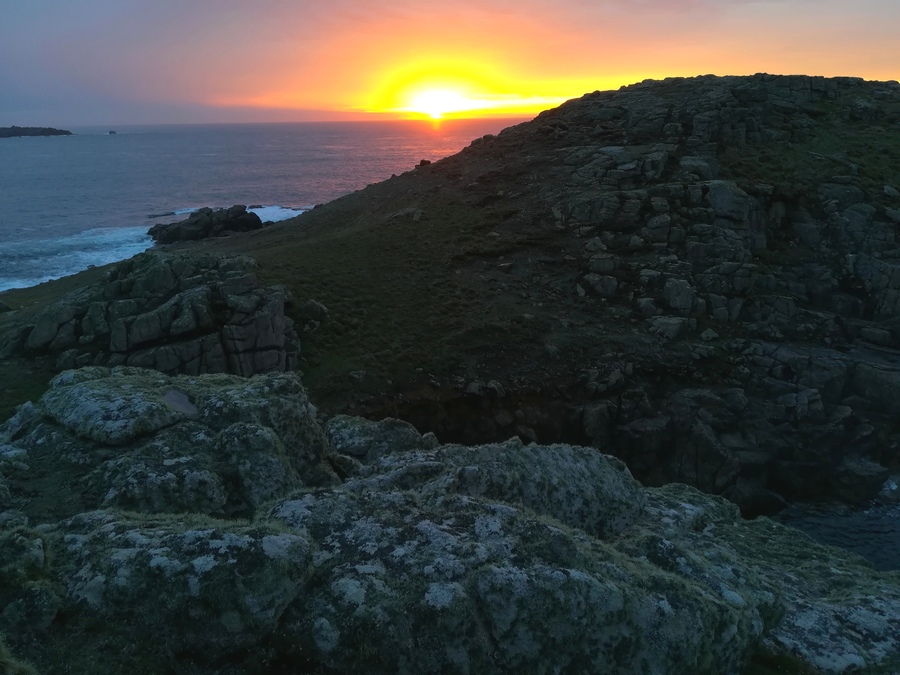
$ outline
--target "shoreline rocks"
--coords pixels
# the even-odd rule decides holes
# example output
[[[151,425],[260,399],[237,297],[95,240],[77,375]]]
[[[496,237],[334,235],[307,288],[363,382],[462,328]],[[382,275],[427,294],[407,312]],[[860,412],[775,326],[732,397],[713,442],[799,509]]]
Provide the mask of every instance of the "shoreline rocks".
[[[221,237],[261,229],[264,225],[259,216],[249,211],[245,205],[236,205],[226,209],[212,209],[207,207],[194,211],[184,220],[167,224],[161,223],[149,228],[148,233],[156,244],[169,244],[182,241],[192,241],[215,237]]]
[[[186,672],[270,672],[273,664],[332,672],[428,672],[491,673],[567,668],[592,672],[739,673],[760,646],[826,672],[890,672],[900,666],[900,573],[877,573],[856,556],[815,544],[797,532],[765,519],[748,522],[726,501],[683,485],[644,489],[621,462],[592,448],[507,442],[470,447],[440,444],[398,420],[375,422],[344,416],[321,428],[296,375],[170,377],[142,369],[87,368],[58,375],[47,394],[0,427],[0,474],[9,494],[0,503],[0,556],[4,563],[0,627],[15,651],[45,670],[62,661],[114,672],[175,667]],[[45,477],[64,478],[80,498],[55,503],[29,489]],[[114,648],[97,650],[92,635]],[[231,496],[209,509],[219,493]]]
[[[42,136],[68,136],[73,135],[71,131],[45,127],[24,127],[13,126],[9,127],[0,127],[0,138],[12,138]]]
[[[250,375],[260,372],[289,370],[300,349],[292,321],[283,313],[289,296],[283,288],[264,287],[254,273],[255,261],[244,256],[168,254],[150,250],[118,265],[108,272],[105,281],[68,296],[38,314],[31,325],[20,326],[0,341],[0,355],[55,353],[59,370],[88,365],[126,365],[153,368],[162,372],[194,374],[220,372]]]

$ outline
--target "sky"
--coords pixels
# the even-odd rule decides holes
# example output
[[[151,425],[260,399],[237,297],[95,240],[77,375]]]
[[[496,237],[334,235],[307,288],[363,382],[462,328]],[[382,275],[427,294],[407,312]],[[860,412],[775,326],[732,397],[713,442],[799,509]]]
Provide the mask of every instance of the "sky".
[[[883,80],[900,78],[900,1],[891,0],[441,0],[6,0],[0,2],[0,124],[65,126],[164,123],[286,121],[532,114],[593,90],[611,89],[649,78],[706,74],[739,75],[760,72],[860,77]]]

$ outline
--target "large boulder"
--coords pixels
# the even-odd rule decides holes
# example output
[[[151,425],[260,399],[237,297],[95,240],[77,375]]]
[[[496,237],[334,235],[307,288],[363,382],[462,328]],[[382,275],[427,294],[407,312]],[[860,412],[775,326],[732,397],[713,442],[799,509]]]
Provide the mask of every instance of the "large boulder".
[[[222,372],[248,376],[256,373],[289,370],[300,348],[292,320],[284,314],[288,296],[282,287],[264,287],[255,274],[255,261],[243,256],[168,254],[150,250],[112,268],[103,281],[69,295],[38,313],[32,324],[5,335],[5,354],[56,354],[60,370],[87,365],[126,365],[157,369],[163,372],[194,374]]]
[[[560,672],[739,673],[758,647],[825,672],[895,672],[900,666],[900,574],[874,572],[861,558],[816,544],[791,529],[764,519],[746,522],[729,502],[679,484],[649,490],[636,482],[622,463],[593,449],[564,445],[524,445],[518,440],[479,446],[441,445],[398,420],[371,422],[342,416],[322,430],[295,375],[172,377],[137,369],[88,368],[59,375],[40,403],[25,406],[0,429],[0,469],[9,493],[0,504],[0,628],[17,652],[48,672],[65,663],[74,670],[208,673],[269,672],[473,673]],[[711,398],[700,391],[678,404],[685,408]],[[342,483],[329,467],[341,466]]]
[[[236,205],[226,209],[213,209],[206,207],[192,212],[188,218],[177,222],[165,224],[156,224],[147,231],[157,244],[168,244],[180,241],[190,241],[251,231],[262,228],[263,224],[258,215],[250,211],[244,205]]]
[[[40,517],[72,515],[81,510],[116,507],[143,512],[190,512],[223,516],[250,515],[267,502],[301,486],[330,485],[339,482],[327,461],[330,449],[298,377],[289,373],[247,379],[224,375],[196,378],[170,377],[145,369],[88,367],[63,373],[53,379],[47,392],[36,405],[28,404],[0,429],[0,439],[15,439],[13,444],[0,445],[0,475],[4,461],[13,474],[22,474],[21,465],[33,464],[24,480],[63,481],[77,493],[61,504],[47,504]],[[6,491],[6,508],[37,511],[37,506],[15,489]]]

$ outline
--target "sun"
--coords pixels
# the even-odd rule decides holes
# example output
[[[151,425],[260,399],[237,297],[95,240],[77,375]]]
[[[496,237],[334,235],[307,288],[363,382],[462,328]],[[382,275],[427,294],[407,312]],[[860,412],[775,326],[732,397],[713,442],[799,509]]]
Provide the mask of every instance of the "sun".
[[[449,89],[431,88],[414,93],[405,109],[410,112],[427,115],[436,120],[442,119],[445,114],[469,110],[473,107],[472,102],[460,92]]]

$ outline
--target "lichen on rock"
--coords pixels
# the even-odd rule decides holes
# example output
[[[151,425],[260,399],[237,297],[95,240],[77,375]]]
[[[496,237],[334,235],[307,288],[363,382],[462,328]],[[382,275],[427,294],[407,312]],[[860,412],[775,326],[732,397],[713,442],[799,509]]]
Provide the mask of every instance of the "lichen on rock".
[[[33,465],[27,473],[3,470],[9,493],[0,522],[0,626],[37,666],[91,660],[100,671],[179,669],[188,672],[269,672],[274,664],[323,672],[432,673],[572,672],[739,673],[758,646],[826,672],[894,672],[900,665],[900,575],[875,572],[857,557],[814,544],[799,533],[765,519],[744,522],[734,504],[681,484],[649,489],[636,482],[622,462],[592,448],[507,442],[476,446],[444,445],[397,420],[374,422],[345,417],[320,427],[297,375],[172,377],[138,369],[90,368],[58,376],[46,396],[0,427],[5,458],[21,453]],[[81,493],[50,510],[26,489],[48,465]],[[78,630],[123,648],[97,651],[90,640],[72,641]],[[143,426],[122,423],[149,410]]]

